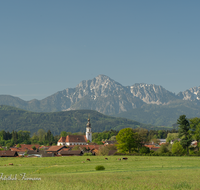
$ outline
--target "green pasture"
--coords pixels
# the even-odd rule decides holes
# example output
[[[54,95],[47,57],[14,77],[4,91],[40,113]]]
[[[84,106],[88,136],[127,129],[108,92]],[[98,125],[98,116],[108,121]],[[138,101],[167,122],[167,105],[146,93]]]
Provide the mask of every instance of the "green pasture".
[[[175,189],[200,189],[200,157],[162,157],[128,156],[128,160],[123,160],[119,161],[120,156],[109,156],[107,161],[104,156],[93,156],[87,157],[83,156],[78,157],[73,156],[71,157],[29,158],[0,158],[0,173],[3,173],[3,177],[9,177],[13,178],[17,174],[16,180],[0,180],[0,189],[9,190],[38,189],[72,189],[74,190],[79,189],[83,190],[102,189],[139,189],[137,190],[146,189],[168,189],[166,190]],[[26,177],[31,178],[42,178],[38,181],[26,180],[21,180],[21,173],[26,173]],[[95,168],[98,165],[103,165],[106,169],[102,171],[96,171]],[[85,161],[89,157],[91,161]],[[9,163],[13,163],[13,165],[8,165]]]

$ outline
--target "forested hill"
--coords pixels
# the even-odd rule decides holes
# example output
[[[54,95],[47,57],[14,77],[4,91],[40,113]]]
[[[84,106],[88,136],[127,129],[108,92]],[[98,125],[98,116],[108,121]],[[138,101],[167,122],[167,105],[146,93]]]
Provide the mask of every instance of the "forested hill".
[[[142,124],[138,122],[129,119],[112,117],[104,115],[96,111],[88,110],[78,110],[48,113],[41,113],[31,112],[20,109],[14,107],[6,106],[0,106],[0,130],[10,131],[15,130],[15,131],[24,130],[30,131],[32,134],[40,129],[44,129],[46,131],[50,130],[55,135],[60,134],[61,131],[72,132],[72,133],[77,132],[85,132],[88,116],[89,115],[90,117],[92,129],[93,132],[100,132],[112,129],[115,130],[119,130],[123,128],[129,127],[134,128],[140,127],[148,129],[158,129],[160,128],[150,125]]]

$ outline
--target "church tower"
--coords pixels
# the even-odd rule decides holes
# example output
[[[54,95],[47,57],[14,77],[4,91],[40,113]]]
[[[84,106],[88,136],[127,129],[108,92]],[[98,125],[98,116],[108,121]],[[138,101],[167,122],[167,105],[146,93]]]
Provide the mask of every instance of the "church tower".
[[[90,120],[88,117],[88,121],[86,129],[86,135],[87,141],[88,139],[91,143],[92,141],[92,136],[91,127]]]

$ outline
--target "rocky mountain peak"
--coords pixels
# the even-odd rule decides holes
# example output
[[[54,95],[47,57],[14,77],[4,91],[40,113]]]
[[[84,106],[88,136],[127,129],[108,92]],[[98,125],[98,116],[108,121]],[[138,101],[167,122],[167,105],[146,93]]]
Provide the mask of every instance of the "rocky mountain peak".
[[[174,94],[168,91],[161,86],[160,86],[153,84],[137,83],[131,86],[130,87],[130,91],[132,94],[134,96],[139,98],[143,101],[148,104],[157,104],[157,105],[161,104],[165,104],[169,102],[170,100],[174,100],[176,98]]]
[[[200,87],[195,87],[180,93],[177,95],[167,90],[161,86],[153,84],[137,83],[131,86],[124,86],[105,75],[100,75],[90,80],[84,80],[78,84],[75,88],[68,88],[62,91],[60,91],[39,101],[33,100],[28,102],[21,100],[20,101],[14,97],[2,96],[0,98],[0,104],[5,105],[15,106],[19,108],[26,109],[32,111],[46,112],[67,110],[76,109],[89,109],[98,111],[105,114],[115,114],[137,108],[141,108],[143,105],[150,104],[164,105],[169,103],[180,99],[184,100],[197,101],[194,103],[200,104]]]
[[[180,99],[193,101],[200,100],[200,86],[198,87],[194,87],[182,92],[178,93],[178,95],[177,95]]]

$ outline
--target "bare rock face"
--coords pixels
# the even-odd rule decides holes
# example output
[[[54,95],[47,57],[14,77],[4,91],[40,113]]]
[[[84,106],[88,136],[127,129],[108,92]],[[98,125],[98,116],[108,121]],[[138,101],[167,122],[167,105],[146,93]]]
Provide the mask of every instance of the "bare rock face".
[[[190,89],[183,92],[181,92],[177,95],[180,99],[185,100],[196,101],[200,101],[200,87],[192,87],[194,88],[190,88]]]
[[[166,104],[173,100],[177,99],[175,94],[172,93],[168,91],[161,86],[154,85],[150,84],[139,83],[130,87],[130,91],[132,94],[134,96],[139,98],[144,102],[148,104],[155,104],[159,105],[162,104]]]
[[[126,87],[108,77],[104,75],[100,75],[95,78],[91,80],[85,80],[80,83],[73,89],[66,89],[53,95],[47,98],[50,98],[55,95],[54,101],[55,99],[55,105],[61,105],[60,110],[89,109],[95,110],[105,114],[115,114],[127,111],[134,108],[138,108],[145,104],[166,104],[173,100],[177,98],[176,95],[168,91],[161,86],[145,84],[141,83],[142,84],[135,84],[131,86]]]
[[[71,102],[71,107],[67,109],[91,109],[96,110],[102,113],[107,114],[119,113],[131,109],[138,107],[144,104],[139,98],[135,97],[134,98],[130,92],[129,88],[125,87],[106,76],[104,75],[100,75],[95,78],[91,80],[85,80],[78,84],[73,93],[69,94],[67,92],[66,97],[70,98]]]
[[[39,101],[39,100],[24,101],[18,98],[4,95],[0,95],[0,101],[1,105],[8,105],[13,106],[31,111],[42,112],[51,112],[68,110],[81,109],[86,109],[95,110],[101,113],[110,115],[128,111],[135,108],[140,108],[145,104],[150,104],[163,105],[170,104],[170,102],[178,100],[188,100],[197,102],[197,104],[200,104],[200,87],[195,87],[180,93],[176,95],[160,86],[152,84],[137,83],[131,86],[124,86],[108,77],[104,75],[100,75],[90,80],[84,80],[78,84],[75,88],[69,88],[58,92]]]

